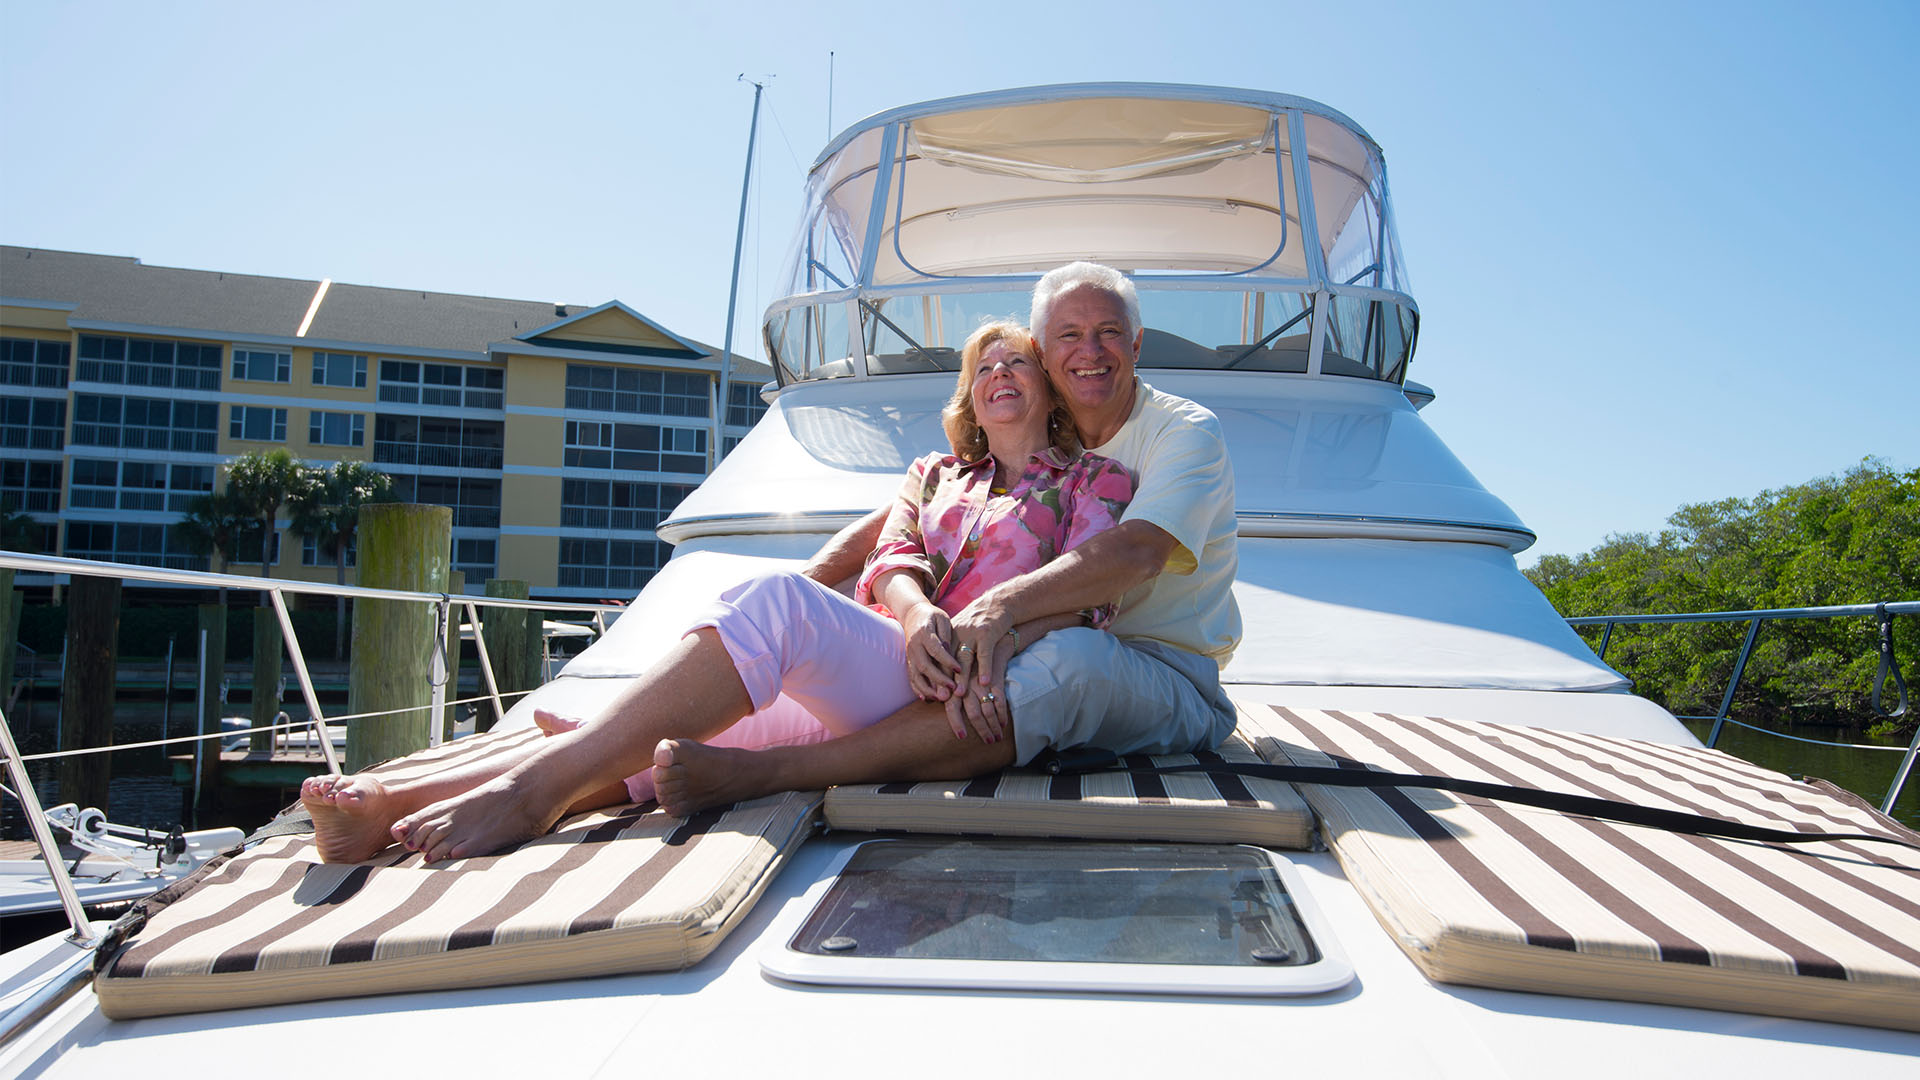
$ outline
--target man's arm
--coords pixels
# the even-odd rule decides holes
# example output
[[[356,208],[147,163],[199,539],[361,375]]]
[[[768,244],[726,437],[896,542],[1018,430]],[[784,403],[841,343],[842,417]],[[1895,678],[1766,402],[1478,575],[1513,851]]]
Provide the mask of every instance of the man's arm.
[[[1156,577],[1179,545],[1170,533],[1149,522],[1139,520],[1120,523],[1043,566],[989,589],[952,618],[954,649],[964,675],[994,688],[997,702],[1003,682],[1004,658],[1011,656],[1009,630],[1020,624],[1049,616],[1073,612],[1117,601],[1125,592]]]
[[[802,569],[802,574],[830,588],[837,588],[860,573],[868,556],[874,549],[891,508],[890,504],[883,505],[835,534]]]
[[[967,608],[970,613],[978,609],[980,618],[1002,623],[1001,632],[1007,627],[1050,615],[1075,612],[1117,601],[1125,592],[1158,576],[1178,544],[1167,531],[1149,522],[1138,520],[1124,522],[1040,567],[991,588]]]

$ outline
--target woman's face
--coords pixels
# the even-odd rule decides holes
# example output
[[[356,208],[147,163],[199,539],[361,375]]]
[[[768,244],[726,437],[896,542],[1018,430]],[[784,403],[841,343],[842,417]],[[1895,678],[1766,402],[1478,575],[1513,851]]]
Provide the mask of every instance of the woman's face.
[[[976,420],[991,436],[993,429],[1030,424],[1043,430],[1052,405],[1050,391],[1037,358],[1026,344],[1000,339],[986,346],[974,374],[971,397]]]

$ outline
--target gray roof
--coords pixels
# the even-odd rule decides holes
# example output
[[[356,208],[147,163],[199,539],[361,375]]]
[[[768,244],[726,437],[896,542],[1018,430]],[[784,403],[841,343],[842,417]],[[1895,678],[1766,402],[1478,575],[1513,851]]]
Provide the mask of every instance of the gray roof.
[[[72,319],[204,331],[214,334],[291,338],[296,334],[320,283],[316,280],[270,277],[145,265],[136,259],[0,245],[0,296],[78,305]],[[314,339],[422,349],[484,352],[487,346],[586,310],[581,306],[335,283],[305,336]]]
[[[136,258],[0,245],[0,297],[77,305],[70,319],[225,335],[294,338],[320,284],[319,280],[282,278],[144,265]],[[383,347],[485,353],[489,348],[590,309],[586,306],[335,283],[331,286],[305,337],[317,341],[359,343],[374,351]],[[736,354],[734,371],[741,377],[771,378],[771,366]],[[721,349],[684,335],[687,342],[717,358]]]

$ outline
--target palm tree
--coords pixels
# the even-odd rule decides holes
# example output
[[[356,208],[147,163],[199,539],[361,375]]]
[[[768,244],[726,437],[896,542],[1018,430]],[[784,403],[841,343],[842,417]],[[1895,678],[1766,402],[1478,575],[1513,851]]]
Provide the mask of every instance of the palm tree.
[[[37,522],[24,510],[17,509],[11,496],[0,497],[0,550],[39,551],[39,528]]]
[[[218,492],[196,496],[190,501],[182,519],[173,526],[176,538],[196,555],[211,558],[216,572],[224,574],[248,534],[259,525],[229,492]]]
[[[261,577],[271,577],[273,539],[276,535],[275,520],[283,506],[300,498],[314,483],[313,470],[298,461],[284,447],[269,451],[249,453],[235,459],[229,467],[227,492],[247,515],[260,521],[261,534]]]
[[[390,501],[392,497],[392,481],[388,475],[360,461],[338,461],[328,470],[314,472],[315,483],[293,501],[293,533],[313,538],[319,551],[333,558],[337,584],[346,585],[346,555],[354,546],[360,509],[363,504]],[[345,655],[346,597],[336,596],[336,658]]]

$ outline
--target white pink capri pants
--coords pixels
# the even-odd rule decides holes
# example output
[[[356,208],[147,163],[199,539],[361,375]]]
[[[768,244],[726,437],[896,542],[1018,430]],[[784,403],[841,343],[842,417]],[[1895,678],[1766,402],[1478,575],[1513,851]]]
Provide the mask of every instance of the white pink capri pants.
[[[734,663],[755,711],[709,742],[713,745],[753,749],[814,743],[864,728],[917,700],[907,681],[903,633],[897,622],[795,572],[771,572],[729,588],[691,621],[687,631],[713,627]],[[650,770],[625,779],[630,797],[637,803],[654,797]]]

